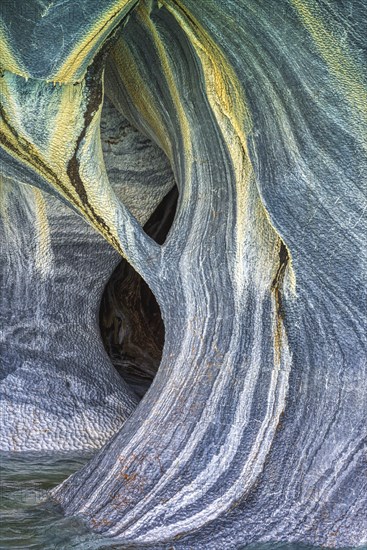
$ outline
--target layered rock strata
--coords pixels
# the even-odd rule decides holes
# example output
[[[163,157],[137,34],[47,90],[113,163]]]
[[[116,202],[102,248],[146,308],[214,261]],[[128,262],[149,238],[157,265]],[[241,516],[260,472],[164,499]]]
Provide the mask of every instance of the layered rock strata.
[[[366,494],[367,378],[363,280],[366,266],[365,215],[367,91],[365,73],[365,38],[366,8],[360,0],[333,3],[312,0],[236,1],[163,0],[158,2],[108,2],[105,15],[95,12],[96,25],[79,31],[78,38],[48,70],[46,54],[41,78],[32,62],[17,54],[17,42],[6,35],[7,56],[2,79],[2,140],[7,173],[58,194],[83,216],[141,275],[157,299],[165,326],[165,344],[157,376],[136,410],[89,464],[52,492],[67,514],[80,514],[90,527],[126,545],[173,545],[178,548],[232,548],[253,541],[300,541],[336,547],[361,544],[367,540]],[[108,160],[103,161],[99,130],[104,90],[118,110],[163,150],[171,164],[179,194],[175,218],[164,244],[159,244],[144,231],[128,201],[117,196],[108,178]],[[43,129],[29,123],[29,111],[37,112]],[[102,29],[109,27],[109,39],[99,48]],[[120,9],[112,17],[112,5]],[[32,107],[24,108],[25,98]]]

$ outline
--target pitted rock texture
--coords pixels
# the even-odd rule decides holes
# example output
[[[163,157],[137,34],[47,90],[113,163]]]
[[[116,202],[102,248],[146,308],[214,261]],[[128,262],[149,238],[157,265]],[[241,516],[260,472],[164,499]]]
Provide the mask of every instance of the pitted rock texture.
[[[120,0],[120,29],[111,24],[110,34],[103,47],[97,38],[101,22],[107,22],[112,4],[76,40],[69,26],[70,53],[63,51],[54,72],[47,68],[47,53],[42,53],[45,70],[41,79],[33,72],[27,82],[20,66],[23,59],[8,25],[1,44],[7,54],[1,79],[1,154],[8,177],[54,193],[82,215],[144,279],[158,302],[166,330],[162,361],[152,384],[133,414],[87,465],[51,493],[67,514],[78,514],[93,529],[125,545],[185,548],[235,548],[254,541],[297,541],[333,547],[364,544],[367,539],[367,479],[366,475],[367,385],[365,307],[367,127],[366,38],[367,9],[364,1],[327,2],[323,0],[206,0],[169,0],[132,2]],[[126,186],[126,197],[115,194],[111,161],[103,158],[100,136],[101,113],[105,93],[119,112],[163,150],[171,165],[179,193],[174,221],[162,245],[144,231],[133,209],[154,192],[148,186]],[[31,126],[26,112],[39,113],[38,124]],[[83,56],[80,45],[88,43]]]
[[[139,400],[134,389],[127,385],[112,366],[101,341],[99,323],[99,310],[102,293],[109,278],[121,259],[117,253],[73,211],[56,198],[41,190],[4,177],[1,181],[1,227],[2,241],[0,261],[1,273],[1,377],[0,428],[2,450],[19,451],[74,450],[98,448],[115,433],[135,408]],[[116,192],[128,205],[142,224],[174,184],[169,164],[159,149],[133,128],[106,99],[101,125],[102,142],[110,180]]]

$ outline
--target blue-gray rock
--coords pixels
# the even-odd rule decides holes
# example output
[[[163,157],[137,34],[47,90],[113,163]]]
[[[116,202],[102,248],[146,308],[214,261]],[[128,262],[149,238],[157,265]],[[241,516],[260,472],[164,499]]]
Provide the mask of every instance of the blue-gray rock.
[[[35,172],[35,184],[51,189],[83,216],[142,276],[158,300],[165,326],[165,343],[160,368],[148,392],[121,428],[82,470],[63,483],[51,493],[67,514],[80,514],[91,528],[127,545],[185,548],[235,548],[252,541],[298,541],[334,547],[364,544],[367,539],[367,385],[365,308],[367,128],[366,37],[367,9],[361,0],[329,3],[321,0],[207,0],[162,0],[121,6],[121,28],[107,40],[86,68],[83,55],[71,64],[63,53],[58,79],[43,76],[25,81],[16,52],[3,70],[1,140],[12,177]],[[154,191],[132,187],[126,196],[118,197],[109,179],[109,158],[103,159],[99,130],[104,91],[130,122],[159,145],[169,159],[180,194],[174,222],[162,246],[145,233],[132,207]],[[79,38],[69,51],[78,52]],[[4,42],[16,50],[16,40]],[[29,123],[36,111],[39,122]],[[57,356],[51,364],[57,373]]]

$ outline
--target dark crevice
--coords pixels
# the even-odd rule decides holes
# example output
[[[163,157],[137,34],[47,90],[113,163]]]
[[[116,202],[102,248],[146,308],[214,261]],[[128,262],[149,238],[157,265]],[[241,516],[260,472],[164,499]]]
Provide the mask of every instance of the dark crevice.
[[[284,323],[283,296],[283,283],[285,274],[289,261],[289,256],[288,249],[284,243],[280,238],[279,257],[279,261],[278,268],[272,283],[271,289],[274,295],[276,312],[276,329],[274,335],[274,349],[276,360],[280,363],[282,350],[282,339]]]
[[[122,260],[113,273],[104,290],[100,308],[100,329],[104,346],[114,366],[122,377],[139,397],[143,396],[148,389],[158,369],[161,360],[164,341],[164,326],[159,307],[153,294],[148,286],[138,273],[134,270],[126,260]],[[178,194],[176,185],[166,196],[152,215],[144,227],[145,232],[159,244],[163,244],[173,221],[176,209]]]
[[[272,286],[271,288],[275,295],[277,307],[277,316],[283,320],[282,295],[282,287],[285,273],[289,260],[289,255],[288,250],[286,246],[282,240],[280,241],[279,256],[279,263],[277,271],[275,276],[272,282]]]

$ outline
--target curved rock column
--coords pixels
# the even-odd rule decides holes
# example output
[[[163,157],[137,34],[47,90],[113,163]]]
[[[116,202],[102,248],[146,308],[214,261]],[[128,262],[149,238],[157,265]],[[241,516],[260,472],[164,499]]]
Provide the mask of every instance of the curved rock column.
[[[358,282],[363,264],[357,261],[351,274],[348,258],[352,247],[357,258],[366,253],[361,246],[362,194],[355,166],[365,166],[363,105],[353,97],[349,82],[330,68],[329,45],[324,43],[325,13],[284,1],[271,10],[248,1],[246,5],[221,7],[167,1],[151,12],[141,8],[133,15],[115,49],[108,74],[111,98],[136,124],[152,134],[171,160],[180,190],[177,215],[158,264],[159,284],[153,287],[163,312],[167,337],[162,363],[150,391],[123,429],[93,461],[53,493],[68,514],[81,514],[93,528],[126,543],[148,544],[171,543],[184,548],[228,547],[256,540],[294,540],[337,546],[363,543],[366,531],[365,451],[367,411],[363,329],[360,322],[361,300]],[[346,233],[333,214],[334,203],[355,216]],[[297,38],[306,41],[299,54],[298,80],[291,68],[292,45]],[[326,96],[310,102],[309,93],[321,78]],[[229,30],[241,16],[237,42]],[[313,77],[306,76],[310,58],[315,64]],[[329,98],[337,85],[339,105]],[[332,183],[337,185],[341,198],[333,196]],[[349,242],[336,254],[335,245]],[[329,148],[326,136],[335,136]]]
[[[117,373],[103,347],[98,323],[100,301],[104,287],[120,259],[120,255],[79,216],[57,198],[42,190],[5,177],[1,181],[1,211],[0,220],[2,240],[0,259],[1,277],[1,382],[0,419],[1,449],[12,451],[61,451],[99,448],[117,431],[136,406],[139,400],[132,390]],[[115,191],[128,205],[142,224],[173,184],[171,170],[162,153],[128,124],[106,100],[101,123],[102,142],[110,179]]]
[[[85,467],[52,492],[67,514],[79,514],[92,528],[127,545],[173,545],[180,548],[233,548],[252,541],[299,541],[335,547],[363,544],[367,537],[366,465],[367,387],[363,285],[366,262],[365,198],[367,97],[364,67],[366,9],[360,0],[330,3],[312,0],[163,1],[138,3],[114,47],[107,63],[106,90],[116,107],[163,149],[171,163],[180,193],[175,220],[163,247],[147,236],[124,202],[112,191],[102,158],[98,132],[103,94],[104,53],[99,54],[79,82],[66,81],[60,89],[43,82],[42,94],[31,88],[34,101],[41,97],[57,129],[64,128],[63,104],[73,125],[67,147],[55,131],[53,143],[62,149],[48,146],[13,113],[14,98],[22,98],[24,82],[7,73],[2,103],[7,117],[2,127],[13,169],[28,166],[87,219],[144,278],[160,304],[166,329],[166,341],[160,369],[149,391],[123,427]]]
[[[146,73],[160,77],[149,88],[151,116],[149,130],[164,147],[172,160],[180,195],[174,224],[155,264],[157,282],[153,287],[165,322],[166,340],[161,366],[152,386],[132,418],[99,456],[77,476],[66,482],[54,494],[68,513],[80,512],[90,518],[93,526],[125,541],[142,543],[171,540],[186,531],[203,526],[231,508],[251,489],[263,467],[285,405],[291,361],[281,308],[281,300],[285,292],[292,296],[292,270],[287,249],[270,223],[259,194],[248,154],[244,128],[249,121],[243,107],[244,120],[238,123],[236,109],[243,96],[235,74],[227,70],[223,54],[213,44],[203,29],[196,38],[204,41],[207,51],[193,50],[187,35],[178,25],[176,14],[163,9],[154,20],[142,7],[131,19],[118,45],[108,81],[111,97],[143,129],[147,123],[144,111],[129,93],[139,89],[138,82],[148,80]],[[165,89],[164,106],[171,109],[168,118],[153,116],[161,105],[162,81]],[[211,88],[214,54],[220,62],[216,87]],[[172,52],[182,52],[180,59],[181,73],[174,70]],[[143,65],[140,58],[147,47],[151,52],[149,65]],[[226,101],[228,109],[224,115],[219,106]],[[162,143],[162,136],[171,138],[168,145]],[[124,62],[131,66],[128,75],[124,70]],[[210,95],[203,94],[202,79]]]

